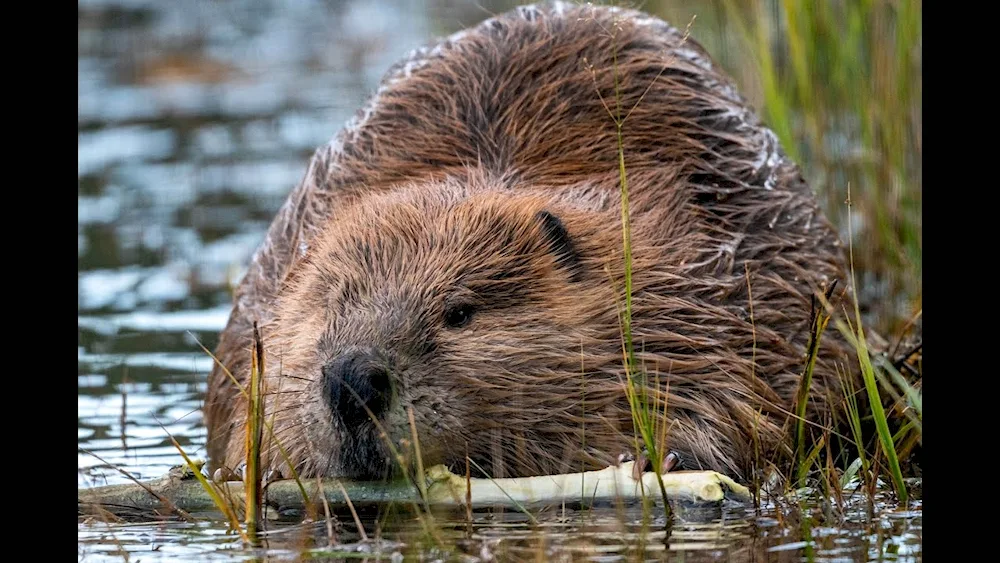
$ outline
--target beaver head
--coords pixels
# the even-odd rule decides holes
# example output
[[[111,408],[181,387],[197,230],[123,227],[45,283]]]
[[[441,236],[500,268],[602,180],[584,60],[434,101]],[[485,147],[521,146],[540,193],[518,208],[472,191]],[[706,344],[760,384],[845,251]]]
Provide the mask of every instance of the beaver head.
[[[616,362],[620,371],[621,351],[615,292],[607,271],[608,248],[621,241],[613,213],[598,206],[569,205],[552,198],[493,190],[455,181],[412,186],[366,199],[318,235],[291,272],[277,303],[275,320],[262,327],[267,359],[268,416],[274,416],[275,433],[300,473],[372,478],[387,476],[394,463],[389,446],[411,437],[410,410],[425,463],[464,461],[465,455],[497,472],[542,473],[565,467],[580,455],[584,409],[597,410],[623,397],[617,375],[595,384],[587,365]]]

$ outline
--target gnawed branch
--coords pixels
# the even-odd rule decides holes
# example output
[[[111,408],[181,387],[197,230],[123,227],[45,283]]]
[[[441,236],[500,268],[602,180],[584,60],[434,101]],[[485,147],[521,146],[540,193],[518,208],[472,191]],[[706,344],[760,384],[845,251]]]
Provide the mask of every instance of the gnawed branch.
[[[641,499],[642,491],[658,491],[655,473],[644,473],[642,485],[632,477],[632,461],[619,466],[588,472],[524,478],[471,479],[451,473],[442,465],[427,470],[427,496],[429,504],[447,507],[464,507],[468,495],[474,509],[498,506],[536,508],[553,505],[628,502]],[[112,514],[132,519],[144,515],[152,518],[170,516],[170,512],[156,495],[167,498],[178,508],[193,513],[213,512],[217,509],[198,481],[176,469],[162,478],[144,483],[145,487],[133,483],[80,489],[78,497],[80,514]],[[662,478],[669,502],[700,506],[720,505],[726,499],[743,503],[752,500],[748,489],[722,474],[710,471],[680,471],[664,473]],[[319,503],[319,486],[331,509],[347,508],[346,494],[355,505],[420,502],[420,492],[408,482],[372,483],[327,479],[320,482],[304,482],[310,498]],[[292,479],[272,482],[267,486],[264,499],[269,511],[305,510],[301,489]],[[244,486],[241,480],[217,484],[233,502],[242,503]]]

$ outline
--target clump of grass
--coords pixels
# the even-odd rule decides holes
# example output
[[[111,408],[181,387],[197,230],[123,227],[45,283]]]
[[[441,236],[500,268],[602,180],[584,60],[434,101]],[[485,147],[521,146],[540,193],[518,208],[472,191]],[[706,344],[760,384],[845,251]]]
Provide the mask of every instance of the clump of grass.
[[[883,335],[904,334],[919,313],[922,295],[921,266],[922,241],[921,214],[922,168],[921,74],[922,15],[919,3],[888,0],[846,0],[842,2],[813,2],[809,0],[676,0],[660,2],[654,0],[643,7],[670,21],[682,21],[697,12],[704,31],[698,38],[723,68],[727,69],[776,135],[789,156],[798,163],[845,242],[852,244],[851,266],[862,285],[852,284],[857,305],[847,326],[836,327],[856,349],[864,389],[859,389],[845,377],[849,429],[860,455],[844,463],[841,482],[860,475],[873,493],[880,465],[892,478],[894,488],[901,491],[899,463],[921,440],[919,385],[913,385],[879,354],[872,353],[868,331]],[[811,447],[800,400],[795,433],[796,462],[800,471],[808,470]],[[862,423],[876,426],[877,444],[862,443]],[[845,184],[852,187],[850,206],[843,206]],[[882,409],[885,396],[895,400],[892,410]],[[902,423],[892,435],[893,416]]]
[[[855,389],[854,380],[847,372],[841,375],[847,421],[851,436],[857,448],[858,456],[846,469],[840,481],[841,486],[845,486],[858,474],[868,493],[869,513],[873,512],[872,497],[876,493],[879,457],[883,458],[898,499],[905,504],[909,498],[902,473],[898,446],[906,443],[907,449],[920,440],[922,404],[919,392],[911,385],[887,361],[874,361],[865,333],[864,324],[858,303],[853,301],[853,323],[849,313],[844,321],[838,317],[835,324],[842,335],[855,350],[866,400],[864,404],[869,412],[866,417],[858,400],[859,389]],[[900,407],[902,424],[894,434],[890,428],[890,418],[883,405],[882,391],[888,392]],[[867,450],[861,421],[869,417],[874,425],[877,444],[874,456],[870,456]],[[857,288],[853,263],[853,243],[849,247],[851,291],[857,296]],[[823,305],[828,311],[832,311],[828,294],[823,296]],[[851,207],[850,186],[848,186],[847,207]],[[892,370],[889,377],[884,374],[888,370]]]
[[[264,409],[262,408],[259,412],[261,420],[268,432],[268,436],[270,443],[274,445],[285,462],[285,466],[290,473],[291,478],[295,481],[303,498],[305,506],[312,506],[310,499],[298,474],[288,455],[287,451],[274,434],[273,421],[264,419]],[[197,342],[199,347],[212,358],[212,359],[229,379],[237,388],[246,401],[250,402],[250,396],[247,390],[219,359],[201,343]],[[253,344],[263,351],[263,345],[262,340]],[[261,398],[265,395],[263,389],[261,389]],[[273,408],[273,414],[276,414],[278,408]]]
[[[251,545],[259,545],[259,531],[264,483],[261,467],[261,455],[263,447],[263,429],[267,429],[269,438],[278,450],[297,485],[307,507],[313,506],[303,484],[286,451],[274,433],[273,420],[268,421],[265,415],[264,362],[264,348],[258,325],[254,321],[251,348],[251,372],[247,390],[215,355],[199,342],[199,347],[208,354],[237,388],[247,402],[246,439],[246,459],[243,477],[245,497],[244,514],[245,530],[240,526],[235,499],[229,498],[227,489],[222,488],[211,482],[201,473],[201,465],[194,463],[171,435],[170,438],[190,469],[218,509],[226,518],[232,531],[236,531],[244,541]]]
[[[695,5],[684,0],[659,9],[681,18],[691,9],[719,24],[719,32],[710,48],[761,110],[768,126],[776,133],[786,151],[800,165],[831,218],[842,227],[843,238],[866,242],[857,252],[855,265],[865,281],[861,294],[865,323],[881,334],[897,334],[920,305],[922,294],[922,226],[921,209],[922,175],[922,88],[921,73],[922,15],[919,2],[896,2],[892,0],[849,0],[841,2],[814,2],[810,0],[715,0]],[[855,187],[853,210],[844,209],[842,187],[848,183]],[[847,226],[847,214],[855,215],[854,225]],[[735,45],[725,43],[728,37],[738,38]]]
[[[896,494],[901,502],[906,504],[908,496],[895,446],[879,391],[879,382],[875,374],[876,369],[872,361],[865,335],[859,305],[854,301],[854,321],[856,328],[845,322],[838,321],[838,328],[856,350],[863,380],[882,453],[886,459]],[[851,278],[852,290],[857,296],[857,288],[852,265]],[[849,184],[847,204],[849,209],[851,204],[851,193]],[[853,265],[853,244],[849,244],[851,264]]]

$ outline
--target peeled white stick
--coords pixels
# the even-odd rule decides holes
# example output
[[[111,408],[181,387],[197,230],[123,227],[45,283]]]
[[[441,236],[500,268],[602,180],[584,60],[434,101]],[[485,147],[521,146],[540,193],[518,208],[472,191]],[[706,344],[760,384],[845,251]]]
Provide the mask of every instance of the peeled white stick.
[[[662,499],[654,472],[644,473],[640,482],[632,477],[633,461],[595,471],[523,478],[471,479],[449,472],[443,465],[435,466],[426,471],[428,503],[437,506],[463,507],[470,492],[472,508],[499,506],[524,508],[571,503],[597,503],[639,500],[645,497],[655,502]],[[187,512],[212,511],[216,508],[201,484],[186,470],[177,467],[167,475],[154,481],[80,489],[78,495],[79,513],[122,516],[135,518],[171,514],[171,506]],[[662,478],[668,501],[696,505],[719,505],[726,499],[746,503],[751,501],[750,490],[724,475],[711,471],[678,471],[662,474]],[[411,483],[402,481],[379,483],[327,479],[322,481],[322,491],[332,509],[346,508],[347,504],[344,494],[356,505],[398,502],[405,503],[422,503],[420,493]],[[291,479],[268,483],[265,493],[265,504],[280,512],[306,509],[299,486]],[[243,482],[238,481],[212,483],[226,499],[241,510],[244,494]],[[311,501],[319,503],[318,486],[314,480],[306,479],[302,484]]]
[[[464,505],[467,488],[471,488],[472,506],[501,504],[505,506],[603,502],[619,500],[637,500],[646,497],[656,501],[662,498],[655,472],[646,472],[640,481],[633,478],[633,461],[596,471],[521,478],[483,479],[467,479],[449,472],[444,466],[431,467],[426,473],[431,484],[428,488],[428,500],[434,503]],[[668,500],[699,504],[721,503],[725,498],[747,503],[752,499],[749,490],[725,475],[712,471],[676,471],[661,475]]]

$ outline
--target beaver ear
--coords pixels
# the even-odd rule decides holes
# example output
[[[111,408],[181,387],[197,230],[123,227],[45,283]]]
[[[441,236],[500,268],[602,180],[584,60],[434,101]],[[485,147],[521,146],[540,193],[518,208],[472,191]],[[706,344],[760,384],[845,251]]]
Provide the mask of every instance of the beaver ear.
[[[573,241],[561,220],[556,216],[545,209],[536,214],[536,219],[540,221],[551,252],[555,255],[557,264],[569,272],[573,281],[579,281],[583,273],[582,264]]]

